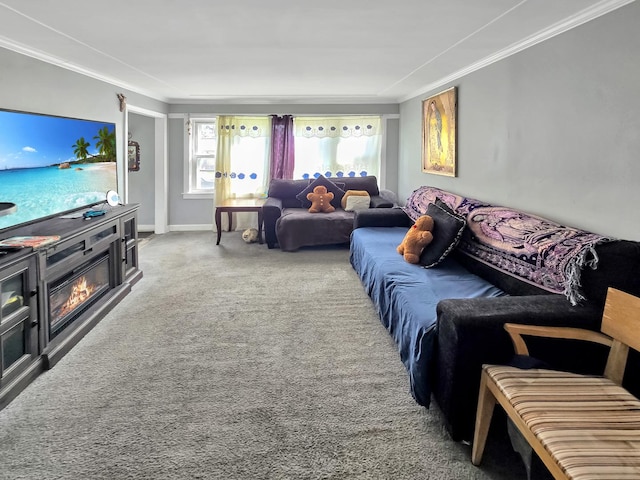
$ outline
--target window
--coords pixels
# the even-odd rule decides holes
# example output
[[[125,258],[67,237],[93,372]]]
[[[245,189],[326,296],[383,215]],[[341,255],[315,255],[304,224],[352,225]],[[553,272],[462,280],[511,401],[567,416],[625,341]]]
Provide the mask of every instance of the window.
[[[296,160],[293,178],[312,178],[318,174],[322,174],[326,176],[349,176],[372,175],[379,176],[381,159],[381,145],[382,139],[381,118],[377,116],[351,116],[347,117],[294,117],[295,153]]]
[[[260,197],[265,194],[269,179],[269,156],[271,127],[270,116],[219,116],[206,118],[193,118],[187,121],[189,157],[185,186],[187,194],[215,196],[217,202],[232,198]],[[312,178],[320,174],[330,177],[372,175],[379,176],[381,167],[382,119],[378,116],[342,116],[338,117],[294,117],[294,135],[295,165],[292,178]]]
[[[213,193],[214,188],[216,157],[218,139],[217,132],[217,123],[216,118],[209,118],[207,119],[198,119],[190,121],[190,134],[189,138],[190,142],[190,158],[188,172],[188,193]]]

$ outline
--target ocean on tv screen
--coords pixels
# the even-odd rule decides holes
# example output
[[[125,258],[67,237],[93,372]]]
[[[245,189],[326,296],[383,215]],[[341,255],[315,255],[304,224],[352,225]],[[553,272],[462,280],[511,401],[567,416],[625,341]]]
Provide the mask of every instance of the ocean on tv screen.
[[[76,164],[70,168],[62,169],[57,166],[24,169],[0,170],[0,200],[15,203],[17,207],[15,213],[0,217],[0,229],[85,206],[91,204],[106,200],[106,191],[116,189],[116,165],[113,161],[108,163]]]

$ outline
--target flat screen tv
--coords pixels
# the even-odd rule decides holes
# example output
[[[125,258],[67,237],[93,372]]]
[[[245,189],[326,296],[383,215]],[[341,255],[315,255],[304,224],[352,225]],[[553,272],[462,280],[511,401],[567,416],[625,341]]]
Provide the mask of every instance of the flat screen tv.
[[[0,201],[16,204],[14,213],[0,216],[0,239],[7,229],[44,218],[60,215],[105,201],[107,191],[117,189],[116,144],[115,124],[96,121],[0,109]]]

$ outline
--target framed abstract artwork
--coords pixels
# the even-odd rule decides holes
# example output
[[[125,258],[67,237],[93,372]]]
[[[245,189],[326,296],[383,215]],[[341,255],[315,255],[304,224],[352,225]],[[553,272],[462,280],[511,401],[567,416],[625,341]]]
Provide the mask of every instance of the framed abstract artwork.
[[[457,172],[456,167],[456,142],[457,120],[457,87],[452,87],[422,101],[423,124],[422,129],[422,172],[455,177]]]

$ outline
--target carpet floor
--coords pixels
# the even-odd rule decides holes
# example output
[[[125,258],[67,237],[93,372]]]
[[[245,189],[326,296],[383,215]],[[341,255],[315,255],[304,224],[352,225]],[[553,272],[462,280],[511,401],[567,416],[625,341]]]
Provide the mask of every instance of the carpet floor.
[[[244,244],[238,232],[225,232],[218,247],[213,232],[175,232],[155,236],[140,249],[140,261],[144,276],[130,294],[52,369],[43,373],[0,413],[0,478],[8,480],[179,479],[483,479],[500,480],[526,478],[524,466],[503,437],[490,438],[482,467],[470,463],[470,446],[452,441],[443,428],[436,405],[427,410],[417,405],[410,395],[407,375],[392,339],[381,324],[349,261],[347,247],[308,249],[287,253],[258,244]]]

